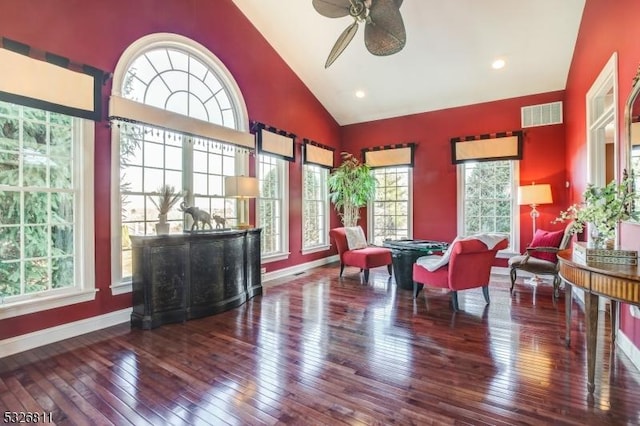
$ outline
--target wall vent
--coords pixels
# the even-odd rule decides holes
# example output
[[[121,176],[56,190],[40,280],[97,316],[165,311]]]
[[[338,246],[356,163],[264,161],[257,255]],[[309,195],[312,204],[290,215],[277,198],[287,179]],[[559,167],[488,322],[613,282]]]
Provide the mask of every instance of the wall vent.
[[[560,124],[563,122],[562,109],[562,101],[523,107],[521,109],[521,122],[523,128],[556,124]]]

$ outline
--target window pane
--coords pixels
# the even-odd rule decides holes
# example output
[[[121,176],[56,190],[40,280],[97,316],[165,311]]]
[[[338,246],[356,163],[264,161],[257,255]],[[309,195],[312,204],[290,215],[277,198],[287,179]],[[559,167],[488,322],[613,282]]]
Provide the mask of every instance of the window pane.
[[[303,165],[303,248],[310,248],[328,245],[328,170],[312,165]]]
[[[463,222],[464,235],[468,235],[481,232],[495,232],[508,234],[512,242],[512,230],[514,204],[510,198],[513,191],[513,164],[509,161],[493,161],[489,162],[468,163],[461,166],[464,178],[464,187],[461,193],[463,198],[461,201],[464,207]]]
[[[409,172],[410,169],[406,167],[399,167],[397,168],[387,168],[373,169],[373,173],[376,179],[376,186],[375,199],[372,204],[373,208],[373,244],[380,245],[387,239],[396,239],[409,238],[409,198],[410,194],[409,185],[410,181]]]
[[[26,295],[31,293],[47,291],[55,287],[60,270],[53,259],[66,257],[65,276],[75,276],[75,209],[78,189],[74,187],[76,164],[74,143],[80,143],[76,134],[76,119],[51,112],[0,102],[0,183],[7,189],[0,192],[0,294],[6,297]],[[57,287],[77,286],[75,279],[67,279]]]

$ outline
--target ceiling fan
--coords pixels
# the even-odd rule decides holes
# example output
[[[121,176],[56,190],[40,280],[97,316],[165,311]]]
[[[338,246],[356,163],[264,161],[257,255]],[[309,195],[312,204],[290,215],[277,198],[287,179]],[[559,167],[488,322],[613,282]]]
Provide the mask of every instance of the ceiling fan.
[[[399,9],[403,0],[313,0],[313,6],[317,12],[326,17],[333,18],[338,18],[350,15],[355,21],[346,28],[338,38],[331,51],[325,63],[326,69],[338,58],[354,37],[360,23],[365,22],[365,45],[369,52],[377,56],[385,56],[400,52],[406,43],[406,34],[403,21]]]

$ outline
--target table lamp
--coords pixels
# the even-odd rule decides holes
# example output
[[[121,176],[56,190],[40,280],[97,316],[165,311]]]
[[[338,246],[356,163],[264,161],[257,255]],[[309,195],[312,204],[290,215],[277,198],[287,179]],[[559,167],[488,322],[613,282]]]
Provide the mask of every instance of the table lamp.
[[[259,195],[259,183],[257,178],[245,176],[229,176],[225,178],[225,197],[234,198],[238,198],[240,201],[240,211],[238,229],[247,229],[253,227],[244,219],[246,206],[245,204],[248,199],[255,198]]]
[[[530,215],[532,219],[533,235],[535,235],[536,229],[536,220],[539,216],[539,212],[537,210],[537,206],[543,204],[549,204],[553,202],[551,190],[549,184],[543,184],[537,185],[533,182],[531,185],[521,186],[518,189],[517,195],[518,205],[530,205],[531,209]]]

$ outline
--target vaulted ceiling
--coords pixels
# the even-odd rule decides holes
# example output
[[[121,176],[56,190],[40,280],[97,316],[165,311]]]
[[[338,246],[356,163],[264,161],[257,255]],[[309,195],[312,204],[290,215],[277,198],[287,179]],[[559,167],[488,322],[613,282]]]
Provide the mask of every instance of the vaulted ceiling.
[[[311,0],[232,0],[339,123],[344,125],[564,89],[574,49],[585,0],[404,0],[400,8],[407,34],[406,46],[398,53],[388,56],[374,56],[365,49],[362,27],[339,58],[326,70],[325,61],[338,36],[354,20],[350,17],[328,19],[315,11]],[[507,62],[503,69],[492,70],[492,62],[500,58]],[[364,98],[355,97],[356,91],[364,92]],[[333,0],[342,4],[350,0]]]

